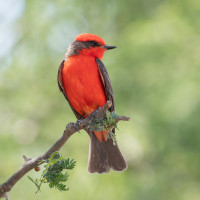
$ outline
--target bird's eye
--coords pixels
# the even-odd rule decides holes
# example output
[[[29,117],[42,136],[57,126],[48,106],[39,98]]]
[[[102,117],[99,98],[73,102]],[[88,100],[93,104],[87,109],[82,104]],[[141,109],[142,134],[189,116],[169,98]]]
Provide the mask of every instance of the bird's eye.
[[[95,41],[90,41],[90,45],[94,47],[97,46],[99,46],[99,44]]]

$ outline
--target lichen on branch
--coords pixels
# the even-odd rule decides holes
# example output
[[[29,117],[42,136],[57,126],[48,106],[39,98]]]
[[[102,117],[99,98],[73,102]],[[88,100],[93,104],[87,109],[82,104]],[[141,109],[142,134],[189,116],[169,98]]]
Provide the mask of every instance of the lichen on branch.
[[[111,107],[112,103],[111,101],[107,101],[105,105],[101,108],[95,111],[86,118],[80,120],[75,123],[72,122],[68,123],[61,137],[43,154],[35,158],[33,158],[25,159],[25,163],[18,169],[16,173],[15,173],[6,181],[0,185],[0,198],[4,197],[8,199],[8,193],[19,180],[27,173],[31,170],[37,167],[41,164],[43,160],[49,159],[51,155],[55,152],[60,150],[61,148],[67,141],[71,136],[79,130],[86,129],[88,128],[88,124],[92,123],[95,120],[102,118],[107,115],[106,114],[107,110]],[[124,116],[117,116],[116,119],[115,118],[116,123],[120,121],[127,121],[131,118]]]

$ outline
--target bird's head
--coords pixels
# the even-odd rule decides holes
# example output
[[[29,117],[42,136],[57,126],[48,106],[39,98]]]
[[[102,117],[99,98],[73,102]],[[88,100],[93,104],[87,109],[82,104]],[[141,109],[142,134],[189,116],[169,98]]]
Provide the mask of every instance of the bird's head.
[[[74,55],[88,55],[93,56],[97,58],[102,59],[103,55],[106,50],[108,50],[116,48],[117,47],[113,46],[106,45],[105,41],[97,35],[95,35],[87,33],[83,33],[75,37],[75,41],[72,42],[69,47],[65,56],[67,58]]]

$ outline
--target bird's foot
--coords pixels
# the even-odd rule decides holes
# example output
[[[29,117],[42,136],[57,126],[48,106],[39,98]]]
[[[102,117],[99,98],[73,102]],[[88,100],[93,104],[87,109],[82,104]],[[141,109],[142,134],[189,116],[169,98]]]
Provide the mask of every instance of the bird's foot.
[[[96,114],[101,108],[102,107],[98,107],[97,109],[90,114],[94,119],[96,115]]]
[[[81,121],[82,120],[77,120],[75,124],[74,122],[74,127],[80,134],[79,125]]]

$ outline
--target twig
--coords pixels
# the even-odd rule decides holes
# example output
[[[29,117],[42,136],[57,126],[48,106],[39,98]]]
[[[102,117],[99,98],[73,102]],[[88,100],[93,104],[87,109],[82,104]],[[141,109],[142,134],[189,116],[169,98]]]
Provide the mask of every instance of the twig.
[[[8,193],[5,193],[5,199],[8,200],[9,200]]]
[[[67,125],[62,135],[53,145],[49,150],[44,153],[44,154],[32,159],[28,158],[24,155],[23,157],[25,161],[25,162],[16,173],[15,173],[6,181],[2,184],[0,186],[0,198],[4,197],[8,200],[8,196],[7,192],[9,192],[16,183],[28,172],[34,168],[41,164],[41,161],[49,158],[53,152],[58,151],[61,149],[61,148],[66,142],[70,137],[72,135],[77,132],[77,131],[82,129],[86,129],[87,125],[97,118],[105,116],[106,112],[111,106],[112,105],[111,101],[107,101],[107,102],[104,106],[104,107],[98,109],[91,114],[86,118],[81,120],[79,120],[75,123],[71,122]],[[127,117],[123,116],[119,116],[116,118],[116,122],[120,121],[120,120],[124,121],[128,121],[130,119]]]

